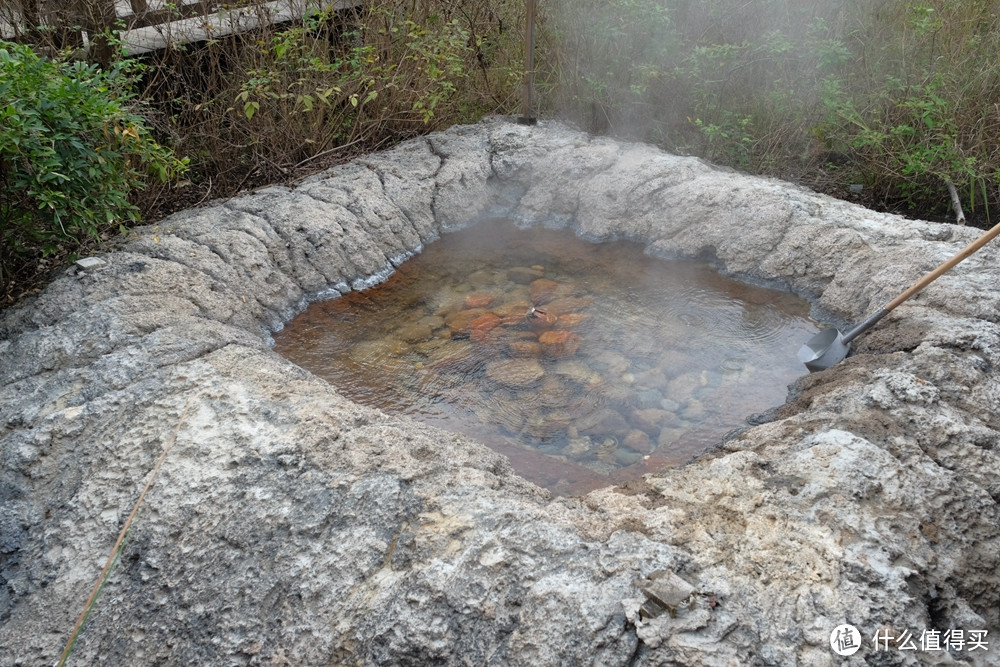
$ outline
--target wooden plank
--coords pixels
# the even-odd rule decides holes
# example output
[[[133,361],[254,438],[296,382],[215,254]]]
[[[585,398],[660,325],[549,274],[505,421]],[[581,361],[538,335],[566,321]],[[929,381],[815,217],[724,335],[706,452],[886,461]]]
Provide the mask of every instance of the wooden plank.
[[[121,33],[120,38],[127,54],[134,55],[162,49],[169,45],[175,45],[221,38],[231,34],[258,28],[265,24],[276,24],[301,20],[306,14],[327,10],[339,10],[361,6],[359,0],[273,0],[260,6],[245,7],[229,10],[221,10],[209,15],[192,17],[158,25],[138,28]]]
[[[128,54],[134,55],[162,49],[167,46],[220,38],[240,31],[255,29],[266,23],[282,23],[299,20],[309,13],[362,7],[362,0],[272,0],[262,3],[252,2],[243,6],[230,7],[214,1],[210,6],[214,8],[205,13],[206,0],[109,0],[114,6],[115,15],[128,27],[119,36]],[[15,39],[19,32],[24,33],[24,20],[15,9],[11,8],[0,16],[0,39]],[[85,31],[83,36],[84,46],[88,51],[96,46]],[[235,0],[231,5],[235,5],[241,0]]]

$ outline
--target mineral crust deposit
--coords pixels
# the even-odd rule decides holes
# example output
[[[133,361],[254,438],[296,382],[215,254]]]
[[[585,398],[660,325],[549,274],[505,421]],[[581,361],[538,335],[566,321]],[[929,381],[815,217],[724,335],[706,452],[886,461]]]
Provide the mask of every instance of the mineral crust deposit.
[[[385,278],[399,262],[446,232],[498,214],[528,225],[566,226],[587,239],[630,238],[659,256],[712,256],[722,272],[806,295],[833,325],[859,321],[977,236],[977,230],[880,214],[782,182],[750,177],[643,145],[596,138],[547,121],[531,128],[495,118],[413,140],[309,178],[294,188],[272,187],[183,212],[131,234],[92,271],[69,269],[40,294],[0,315],[0,665],[51,665],[57,660],[111,548],[156,461],[176,429],[175,440],[69,660],[77,665],[834,665],[830,633],[844,622],[858,627],[863,645],[850,664],[943,661],[945,652],[875,650],[871,637],[940,630],[988,631],[989,651],[952,646],[951,659],[983,665],[1000,653],[1000,253],[989,246],[902,306],[856,343],[856,355],[791,387],[788,402],[686,466],[650,472],[642,482],[559,499],[515,476],[506,459],[475,441],[351,403],[330,386],[272,352],[269,336],[311,299],[334,296]],[[506,382],[528,381],[528,360],[495,372]],[[642,432],[625,434],[639,454],[652,446]],[[526,266],[514,272],[525,286],[539,280]]]

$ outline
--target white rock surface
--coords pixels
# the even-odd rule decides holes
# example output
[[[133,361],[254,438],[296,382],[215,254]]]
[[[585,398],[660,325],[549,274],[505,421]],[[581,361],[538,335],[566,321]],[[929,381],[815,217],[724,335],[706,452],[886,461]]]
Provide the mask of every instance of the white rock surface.
[[[489,215],[508,215],[526,224],[567,225],[588,238],[632,237],[658,255],[714,256],[721,270],[810,295],[823,313],[842,322],[861,319],[974,238],[977,231],[878,214],[777,181],[753,178],[644,146],[593,138],[548,122],[531,129],[498,119],[421,138],[309,179],[294,190],[276,187],[180,214],[138,232],[93,273],[68,272],[37,297],[0,315],[0,665],[50,665],[56,660],[126,517],[186,406],[190,409],[69,664],[153,665],[485,664],[498,665],[834,665],[829,633],[843,622],[857,626],[866,642],[850,665],[945,661],[945,653],[874,651],[869,639],[878,630],[990,630],[987,639],[1000,641],[1000,370],[1000,269],[997,249],[988,247],[888,317],[855,345],[859,353],[830,370],[801,379],[767,423],[754,426],[684,468],[651,472],[644,482],[597,491],[581,499],[555,499],[516,476],[504,458],[476,442],[351,403],[322,381],[271,352],[268,335],[312,299],[362,287],[446,231]],[[696,593],[673,613],[643,619],[641,580],[661,570],[690,584]],[[958,662],[987,664],[1000,650],[951,653]]]

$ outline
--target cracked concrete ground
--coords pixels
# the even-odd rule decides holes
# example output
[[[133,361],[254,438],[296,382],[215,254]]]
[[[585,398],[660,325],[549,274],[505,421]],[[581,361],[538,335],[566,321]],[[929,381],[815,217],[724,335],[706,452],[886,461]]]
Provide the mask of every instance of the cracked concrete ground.
[[[999,650],[876,651],[869,640],[878,631],[987,630],[992,640],[1000,633],[1000,530],[998,252],[989,246],[896,311],[856,343],[857,353],[833,369],[801,379],[768,422],[751,427],[689,465],[575,499],[555,499],[515,475],[507,460],[474,441],[350,403],[328,385],[273,353],[268,336],[309,302],[372,284],[440,235],[495,214],[525,223],[569,227],[588,239],[629,237],[659,256],[710,256],[727,273],[807,295],[834,324],[860,320],[977,236],[977,231],[878,214],[774,180],[752,178],[645,146],[590,137],[550,122],[531,129],[496,119],[412,141],[308,179],[293,189],[274,187],[183,213],[141,230],[94,271],[69,271],[33,300],[0,316],[0,665],[41,665],[55,662],[130,510],[165,444],[178,434],[69,664],[495,664],[500,665],[841,664],[830,648],[830,632],[843,622],[858,626],[866,643],[849,664],[990,663]],[[649,620],[638,613],[661,570],[678,576],[696,591],[685,604]]]

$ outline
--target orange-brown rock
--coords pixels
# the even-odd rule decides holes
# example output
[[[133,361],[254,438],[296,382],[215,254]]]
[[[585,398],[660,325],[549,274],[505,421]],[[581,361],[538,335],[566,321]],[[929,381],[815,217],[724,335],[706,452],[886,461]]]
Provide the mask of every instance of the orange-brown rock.
[[[571,332],[564,330],[552,330],[542,333],[539,337],[539,342],[541,345],[543,353],[548,357],[556,359],[565,358],[574,355],[580,346],[580,336]]]
[[[530,297],[533,303],[538,304],[546,303],[555,296],[560,287],[560,284],[550,279],[541,278],[531,282],[529,287],[530,291]]]
[[[447,326],[454,331],[462,331],[468,329],[470,323],[479,317],[489,312],[482,307],[477,309],[467,309],[458,312],[446,319]]]
[[[469,337],[470,341],[481,344],[492,345],[498,344],[501,341],[503,330],[499,328],[478,329],[472,328],[469,333]]]
[[[546,310],[559,316],[576,311],[577,311],[592,305],[593,301],[591,298],[581,297],[574,297],[564,296],[566,297],[554,298],[546,304]]]
[[[466,296],[463,302],[465,308],[469,309],[478,308],[484,308],[490,306],[495,301],[495,297],[490,294],[482,292],[477,292]]]
[[[558,328],[566,329],[571,328],[576,326],[589,317],[589,314],[579,313],[568,313],[559,316],[555,324]]]
[[[536,358],[540,356],[542,351],[541,345],[537,340],[520,339],[508,342],[508,350],[511,356],[517,358]]]
[[[471,330],[479,330],[484,331],[492,329],[500,325],[501,323],[501,318],[492,312],[486,312],[468,323],[467,328]]]
[[[530,302],[517,300],[504,303],[492,308],[492,312],[500,316],[505,324],[512,324],[518,322],[523,321],[531,308]]]
[[[530,328],[539,331],[549,329],[555,325],[559,317],[555,315],[543,310],[535,310],[525,317]]]

